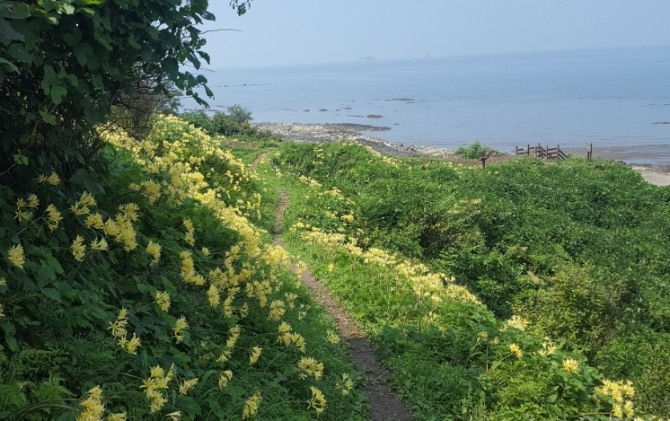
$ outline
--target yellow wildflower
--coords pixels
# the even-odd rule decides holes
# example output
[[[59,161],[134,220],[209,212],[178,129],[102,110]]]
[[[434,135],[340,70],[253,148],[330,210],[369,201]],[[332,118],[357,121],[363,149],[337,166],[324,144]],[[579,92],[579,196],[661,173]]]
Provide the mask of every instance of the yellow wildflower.
[[[257,415],[258,407],[262,399],[261,393],[257,391],[254,395],[247,399],[244,405],[243,412],[243,419],[253,418]]]
[[[326,400],[322,392],[318,388],[311,386],[310,388],[312,395],[311,399],[308,402],[308,409],[314,409],[317,415],[322,413],[326,407]]]
[[[59,185],[61,181],[60,180],[59,176],[54,172],[53,172],[47,177],[42,174],[38,177],[37,181],[41,184],[48,184],[54,186]]]
[[[124,220],[134,222],[138,220],[139,205],[132,203],[128,203],[119,206],[119,209]]]
[[[571,358],[567,358],[562,361],[562,369],[567,372],[570,373],[576,373],[579,367],[579,362],[576,360]]]
[[[167,416],[166,417],[166,420],[171,421],[180,421],[181,419],[181,411],[176,411],[165,415]]]
[[[184,238],[184,241],[191,246],[195,246],[194,227],[190,219],[183,219],[183,224],[186,230]]]
[[[25,257],[23,248],[20,244],[10,248],[8,251],[8,260],[10,263],[12,265],[19,268],[22,268],[25,261]]]
[[[302,357],[299,362],[298,367],[300,372],[299,376],[302,380],[310,376],[314,376],[315,380],[320,380],[322,376],[323,372],[323,363],[318,362],[317,360],[311,357]]]
[[[194,379],[187,380],[183,380],[179,388],[179,394],[182,395],[186,395],[190,389],[192,389],[198,382],[198,378],[192,378]]]
[[[100,213],[96,213],[88,215],[85,221],[85,225],[89,228],[93,228],[101,230],[103,230],[105,225],[103,221],[102,216]]]
[[[252,365],[256,364],[261,354],[262,350],[262,348],[256,346],[252,348],[249,360],[249,364]]]
[[[229,382],[232,378],[233,376],[233,372],[229,370],[222,372],[219,376],[218,387],[222,390],[226,388]]]
[[[28,221],[32,219],[33,215],[33,213],[28,211],[21,210],[17,210],[15,213],[15,219],[16,219],[20,222]]]
[[[79,405],[82,409],[75,420],[80,421],[101,420],[105,410],[102,400],[102,389],[98,386],[96,386],[87,392],[85,400],[81,401]]]
[[[327,341],[333,344],[338,344],[340,341],[340,337],[333,331],[332,330],[328,330],[327,333]]]
[[[270,311],[268,317],[271,320],[279,320],[285,313],[285,305],[283,301],[281,300],[273,300],[270,305]]]
[[[54,231],[58,227],[60,222],[62,219],[61,213],[58,210],[53,204],[49,204],[46,209],[47,217],[47,226],[50,231]]]
[[[133,333],[133,337],[127,342],[125,347],[126,351],[130,354],[135,354],[137,353],[137,349],[141,344],[140,338],[135,335],[137,334]]]
[[[183,336],[182,332],[189,327],[186,318],[182,315],[176,322],[174,327],[173,329],[175,338],[176,338],[177,343],[181,342],[183,340]]]
[[[219,290],[215,285],[211,285],[207,291],[208,299],[210,306],[215,307],[219,305],[220,303],[220,297]]]
[[[96,206],[96,202],[94,197],[88,192],[83,192],[79,200],[72,205],[70,209],[71,209],[72,213],[78,216],[88,215],[90,212],[90,207]]]
[[[522,317],[518,315],[513,315],[510,319],[506,321],[503,330],[505,330],[508,328],[514,328],[518,330],[524,331],[528,325],[528,321]]]
[[[353,381],[347,373],[343,373],[341,383],[339,380],[336,384],[336,388],[341,391],[342,396],[347,396],[350,392],[353,389],[354,385]]]
[[[160,309],[166,312],[169,310],[171,303],[170,296],[168,292],[165,292],[157,291],[154,297],[155,301],[155,302]]]
[[[209,256],[210,254],[210,252],[208,248],[203,246],[201,250],[201,251],[204,256]]]
[[[509,349],[512,354],[517,358],[519,359],[522,358],[523,354],[522,350],[521,349],[518,344],[514,343],[513,343],[509,345]]]
[[[27,199],[27,206],[32,209],[36,209],[39,205],[39,200],[35,194],[30,194]]]
[[[70,248],[74,257],[78,261],[83,261],[86,251],[86,246],[82,243],[84,243],[84,239],[81,235],[77,235],[72,244]]]
[[[107,241],[103,238],[99,239],[95,239],[91,242],[90,246],[91,250],[96,251],[104,251],[108,250],[108,245]]]
[[[149,241],[149,242],[146,248],[146,253],[149,254],[152,258],[152,262],[151,260],[150,266],[152,266],[158,263],[160,259],[161,253],[161,246],[157,243],[152,242],[154,241]]]
[[[105,421],[126,421],[127,419],[127,414],[125,413],[118,413],[114,414],[111,414],[107,416]]]

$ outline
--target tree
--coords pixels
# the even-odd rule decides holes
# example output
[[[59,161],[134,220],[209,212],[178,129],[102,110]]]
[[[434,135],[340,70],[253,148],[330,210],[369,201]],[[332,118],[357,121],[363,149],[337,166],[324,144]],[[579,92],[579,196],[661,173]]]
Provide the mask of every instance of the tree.
[[[197,70],[210,59],[203,49],[206,41],[197,25],[216,18],[208,10],[208,0],[41,0],[36,2],[0,1],[0,116],[0,170],[13,165],[12,158],[19,151],[33,156],[38,155],[43,164],[54,168],[82,163],[95,154],[99,147],[95,127],[107,119],[114,105],[132,105],[139,95],[169,96],[172,87],[204,104],[195,88],[203,87],[208,96],[212,96],[205,77],[184,69],[188,67]],[[239,14],[246,13],[251,1],[234,0],[229,3]]]

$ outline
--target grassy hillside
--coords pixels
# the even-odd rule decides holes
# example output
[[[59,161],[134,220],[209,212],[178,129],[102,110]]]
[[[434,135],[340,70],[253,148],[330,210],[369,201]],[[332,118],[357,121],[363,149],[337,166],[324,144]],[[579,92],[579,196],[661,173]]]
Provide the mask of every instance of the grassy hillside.
[[[464,287],[486,306],[477,307],[476,316],[461,320],[465,310],[455,310],[437,326],[469,331],[469,339],[455,355],[486,355],[471,376],[484,384],[480,388],[446,387],[451,395],[455,389],[485,408],[507,405],[528,410],[527,398],[542,409],[557,404],[559,413],[566,403],[559,403],[567,385],[543,384],[548,374],[528,360],[506,373],[506,385],[487,383],[498,378],[489,369],[498,363],[490,348],[478,349],[484,342],[477,334],[483,332],[486,338],[496,337],[498,352],[517,338],[497,337],[495,321],[522,320],[529,341],[547,338],[566,353],[551,365],[561,367],[561,359],[572,358],[597,369],[606,378],[633,381],[636,387],[635,401],[640,409],[668,417],[670,413],[668,370],[670,366],[668,314],[670,249],[665,245],[670,231],[670,190],[645,184],[637,173],[615,163],[590,163],[577,159],[548,164],[534,159],[523,159],[482,169],[450,163],[420,160],[395,160],[379,156],[354,144],[318,145],[285,144],[275,161],[278,170],[330,192],[333,188],[347,200],[333,205],[314,195],[296,194],[303,205],[295,218],[296,230],[342,236],[341,241],[368,251],[383,249],[395,256],[413,259],[439,275],[445,288]],[[410,301],[392,303],[382,287],[378,292],[367,291],[360,310],[363,322],[368,319],[377,298],[380,314],[374,322],[386,353],[393,349],[406,356],[408,346],[422,363],[408,362],[428,376],[422,385],[407,384],[407,395],[425,389],[427,401],[440,389],[447,375],[436,375],[440,368],[472,369],[472,361],[453,363],[455,334],[438,335],[438,339],[410,340],[392,334],[388,324],[398,325],[405,316],[392,310],[405,311],[418,307]],[[348,279],[342,280],[341,293],[348,301],[355,295]],[[367,286],[371,280],[363,275],[359,282]],[[521,366],[536,374],[526,378]],[[397,267],[381,279],[402,271]],[[425,314],[436,317],[433,305]],[[553,414],[541,412],[536,417],[547,418]],[[390,356],[390,364],[396,364],[398,356]],[[529,343],[531,354],[538,349]]]
[[[668,248],[663,243],[670,233],[670,190],[647,185],[633,172],[619,165],[575,160],[549,165],[529,158],[483,169],[435,161],[388,159],[356,144],[309,145],[273,142],[241,143],[211,136],[174,117],[156,117],[150,136],[138,142],[112,126],[104,129],[106,145],[100,158],[73,172],[56,172],[34,157],[16,157],[16,164],[0,173],[0,419],[67,420],[368,419],[362,384],[365,373],[356,373],[329,317],[301,286],[288,266],[309,266],[357,320],[392,373],[393,384],[418,420],[453,419],[493,419],[497,420],[645,418],[670,415]],[[271,229],[280,190],[290,197],[284,216],[286,249],[272,244]]]
[[[338,340],[332,324],[285,267],[290,257],[280,248],[267,244],[267,234],[256,225],[268,215],[261,199],[262,186],[253,172],[214,139],[173,117],[160,117],[149,137],[140,143],[108,127],[108,145],[100,161],[70,175],[56,174],[29,161],[29,167],[1,174],[0,202],[3,224],[0,233],[0,306],[0,419],[62,420],[267,419],[364,419],[365,409],[362,394],[351,386],[356,377]]]

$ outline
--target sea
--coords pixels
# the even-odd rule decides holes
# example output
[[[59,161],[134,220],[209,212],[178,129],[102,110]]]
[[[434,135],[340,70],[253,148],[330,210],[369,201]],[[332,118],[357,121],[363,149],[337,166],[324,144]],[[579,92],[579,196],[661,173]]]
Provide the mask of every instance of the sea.
[[[456,148],[476,141],[507,153],[528,145],[556,146],[575,154],[585,154],[588,142],[593,145],[594,155],[628,162],[670,165],[670,46],[475,55],[386,61],[369,58],[355,62],[292,66],[221,69],[205,73],[215,97],[209,101],[212,110],[224,110],[235,103],[251,110],[254,122],[291,123],[348,123],[388,127],[370,134],[398,144]],[[181,102],[186,109],[192,104]]]

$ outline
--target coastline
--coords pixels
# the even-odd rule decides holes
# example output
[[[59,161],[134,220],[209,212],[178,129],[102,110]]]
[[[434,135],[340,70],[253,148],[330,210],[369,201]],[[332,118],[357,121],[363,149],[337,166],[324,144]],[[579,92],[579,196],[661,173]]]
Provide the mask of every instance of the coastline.
[[[440,158],[453,158],[454,154],[452,149],[438,147],[396,144],[377,136],[372,136],[364,132],[371,132],[375,133],[390,130],[389,127],[364,124],[340,123],[326,123],[322,124],[308,123],[256,123],[252,125],[260,130],[267,131],[285,140],[301,142],[324,142],[353,141],[369,147],[384,155],[399,157],[407,157],[414,156]],[[670,186],[670,165],[652,164],[660,152],[651,147],[644,148],[642,144],[636,148],[624,147],[602,147],[594,144],[593,158],[608,161],[617,161],[640,173],[647,182],[659,186]],[[576,156],[585,155],[585,150],[566,149],[566,153]]]

